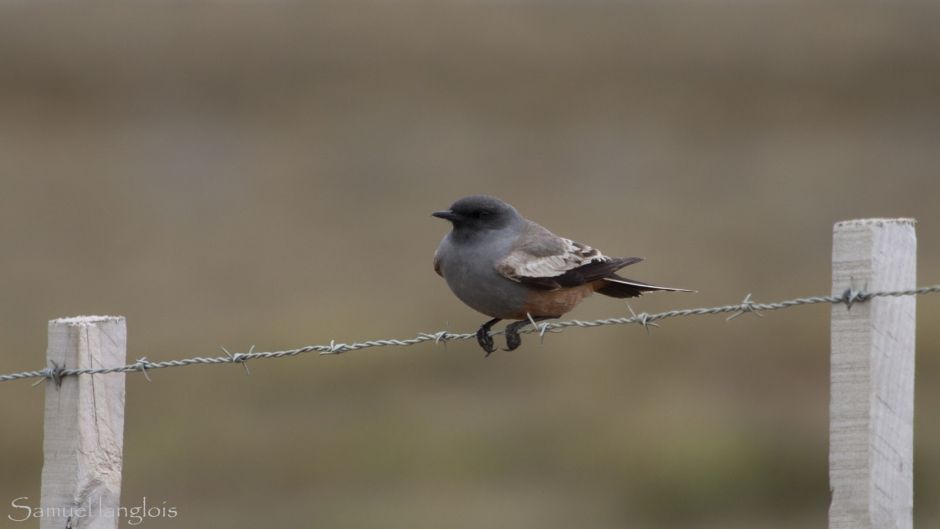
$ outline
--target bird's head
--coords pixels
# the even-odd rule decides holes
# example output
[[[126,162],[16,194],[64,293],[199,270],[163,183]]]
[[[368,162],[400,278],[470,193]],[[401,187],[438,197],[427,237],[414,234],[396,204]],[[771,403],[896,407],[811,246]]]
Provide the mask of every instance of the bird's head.
[[[479,231],[500,229],[510,225],[522,218],[512,206],[496,198],[484,195],[473,195],[461,199],[452,204],[449,209],[432,213],[432,216],[451,221],[456,232],[466,232],[470,233]]]

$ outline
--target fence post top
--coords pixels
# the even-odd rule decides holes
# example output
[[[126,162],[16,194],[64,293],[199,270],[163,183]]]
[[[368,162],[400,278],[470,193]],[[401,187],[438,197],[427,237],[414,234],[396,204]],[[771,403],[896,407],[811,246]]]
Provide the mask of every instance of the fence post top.
[[[833,229],[836,229],[859,226],[879,226],[891,224],[892,225],[908,225],[912,226],[916,225],[916,219],[912,218],[868,218],[864,219],[853,219],[836,222]]]
[[[126,319],[122,316],[92,315],[87,315],[83,316],[65,317],[51,320],[49,322],[50,327],[55,325],[84,326],[110,322],[120,323]]]

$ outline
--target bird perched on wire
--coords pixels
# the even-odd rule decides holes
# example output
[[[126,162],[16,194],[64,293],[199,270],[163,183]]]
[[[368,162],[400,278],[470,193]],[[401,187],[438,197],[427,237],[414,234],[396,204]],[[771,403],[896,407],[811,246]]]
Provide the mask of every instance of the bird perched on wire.
[[[619,269],[643,260],[637,257],[609,257],[592,247],[556,235],[540,225],[523,217],[510,205],[496,198],[483,195],[474,195],[457,200],[449,209],[432,213],[436,217],[450,221],[454,228],[442,240],[434,256],[434,270],[443,277],[454,294],[468,306],[492,318],[481,326],[476,334],[478,342],[488,355],[496,349],[490,332],[493,325],[504,319],[518,320],[508,325],[505,331],[507,350],[514,350],[522,343],[518,331],[531,323],[559,317],[571,310],[586,297],[595,292],[615,298],[635,297],[650,291],[690,291],[685,289],[658,286],[625,278],[615,274]]]

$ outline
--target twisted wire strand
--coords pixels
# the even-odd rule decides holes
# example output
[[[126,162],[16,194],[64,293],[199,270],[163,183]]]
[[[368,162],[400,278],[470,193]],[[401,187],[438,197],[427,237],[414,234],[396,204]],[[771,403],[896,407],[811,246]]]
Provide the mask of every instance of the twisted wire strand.
[[[265,352],[255,352],[252,347],[248,352],[232,354],[223,348],[224,356],[203,356],[154,362],[142,357],[133,363],[107,368],[68,369],[63,366],[54,365],[41,370],[25,371],[0,375],[0,382],[35,378],[40,379],[37,384],[44,379],[60,384],[62,377],[113,373],[140,372],[149,380],[148,370],[197,365],[231,364],[240,363],[247,369],[247,362],[252,360],[291,357],[314,352],[320,355],[337,355],[346,352],[379,347],[406,347],[428,342],[444,343],[475,338],[476,333],[451,333],[444,330],[432,333],[418,333],[415,337],[406,339],[381,339],[347,343],[339,343],[332,341],[327,345],[309,345],[293,349]],[[865,302],[877,297],[893,297],[930,294],[940,292],[940,284],[905,290],[871,292],[849,289],[839,296],[813,296],[768,303],[753,303],[749,293],[741,303],[712,307],[679,309],[650,314],[631,312],[631,316],[591,320],[573,320],[537,323],[533,322],[533,326],[518,331],[525,334],[538,333],[541,337],[547,332],[560,332],[570,327],[589,328],[611,325],[639,324],[648,331],[650,326],[658,326],[655,322],[669,318],[731,313],[729,320],[746,313],[760,314],[765,311],[780,310],[802,305],[825,304],[844,304],[850,309],[853,304]],[[491,334],[504,334],[500,331]]]

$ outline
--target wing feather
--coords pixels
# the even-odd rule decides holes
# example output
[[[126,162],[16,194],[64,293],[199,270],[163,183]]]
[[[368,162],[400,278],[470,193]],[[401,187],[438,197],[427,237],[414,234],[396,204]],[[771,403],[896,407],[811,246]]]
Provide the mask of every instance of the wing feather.
[[[641,260],[640,258],[610,258],[593,247],[565,238],[559,237],[533,222],[520,238],[520,242],[514,250],[496,265],[496,269],[503,276],[515,281],[546,289],[555,289],[576,286],[605,277],[623,267]]]
[[[439,276],[443,277],[440,267],[440,259],[441,261],[439,249],[435,251],[433,259],[433,266],[434,270]]]

